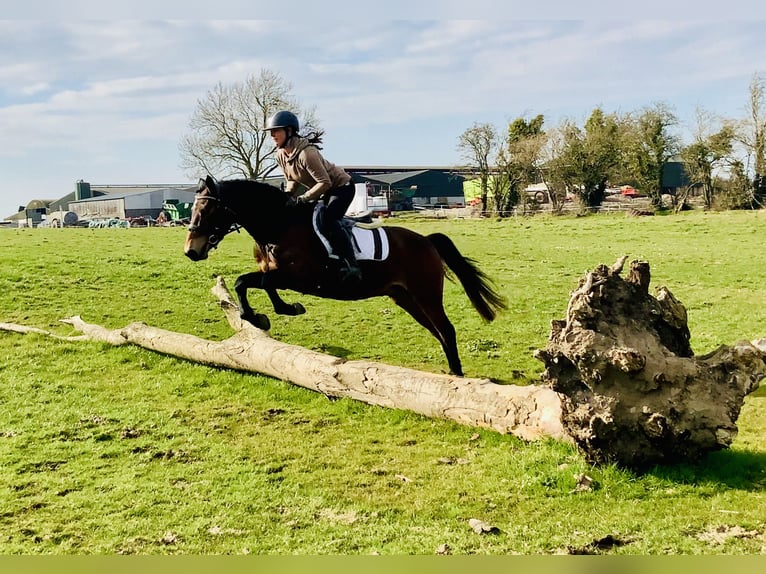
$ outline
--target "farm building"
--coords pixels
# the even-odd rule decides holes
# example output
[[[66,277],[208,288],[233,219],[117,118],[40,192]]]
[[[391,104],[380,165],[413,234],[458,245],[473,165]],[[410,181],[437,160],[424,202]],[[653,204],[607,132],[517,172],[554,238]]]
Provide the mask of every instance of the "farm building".
[[[524,190],[529,200],[539,204],[549,203],[550,199],[548,187],[545,183],[534,183],[526,186]],[[480,201],[481,193],[481,183],[479,178],[468,179],[464,183],[464,191],[467,202],[476,202]],[[495,184],[493,180],[494,175],[490,175],[489,179],[488,198],[492,199],[494,197],[493,186]]]
[[[430,207],[435,206],[465,206],[465,200],[463,189],[463,176],[452,173],[446,170],[430,169],[372,174],[348,169],[355,183],[362,183],[366,184],[368,196],[372,205],[376,206],[376,201],[385,202],[388,210],[393,211],[409,210],[416,206]]]
[[[187,184],[173,185],[104,185],[92,186],[87,182],[81,180],[76,182],[74,191],[56,200],[33,200],[25,207],[20,207],[18,212],[4,220],[22,227],[35,227],[41,225],[59,225],[69,219],[73,221],[92,219],[123,219],[139,217],[149,217],[155,219],[163,209],[163,204],[168,201],[193,202],[196,185]]]
[[[32,227],[39,226],[45,220],[51,204],[53,203],[52,200],[47,200],[33,199],[25,206],[20,206],[18,212],[4,219],[4,221],[11,225],[15,225],[19,227]]]
[[[193,202],[196,186],[163,187],[150,185],[132,186],[128,185],[96,186],[82,186],[79,181],[74,199],[68,201],[68,210],[74,212],[81,219],[108,218],[116,218],[123,219],[142,216],[156,218],[163,209],[163,204],[168,200],[177,200],[181,202]]]
[[[663,166],[662,175],[662,193],[667,194],[676,195],[691,183],[682,161],[667,161]]]

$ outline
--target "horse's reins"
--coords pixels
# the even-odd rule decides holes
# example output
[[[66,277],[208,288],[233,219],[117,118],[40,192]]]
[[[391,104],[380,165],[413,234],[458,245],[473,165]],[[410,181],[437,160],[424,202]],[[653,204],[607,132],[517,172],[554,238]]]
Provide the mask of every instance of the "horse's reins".
[[[195,199],[200,198],[217,202],[222,209],[230,213],[233,217],[234,222],[230,224],[227,229],[222,230],[222,227],[215,225],[212,226],[212,232],[208,237],[208,242],[212,248],[217,246],[217,245],[225,236],[234,231],[239,232],[241,226],[236,222],[237,218],[236,212],[222,202],[220,198],[210,195],[205,195],[203,196],[198,193],[195,195]],[[193,233],[199,231],[200,226],[191,224],[187,228],[188,231]]]

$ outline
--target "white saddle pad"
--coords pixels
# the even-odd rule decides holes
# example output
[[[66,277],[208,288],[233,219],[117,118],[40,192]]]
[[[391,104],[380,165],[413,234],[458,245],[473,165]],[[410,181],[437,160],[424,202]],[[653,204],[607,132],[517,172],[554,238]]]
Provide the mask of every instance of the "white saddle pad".
[[[352,243],[357,260],[372,260],[381,261],[387,259],[389,252],[389,243],[386,231],[381,227],[366,229],[355,226],[352,229]],[[317,211],[315,208],[312,224],[317,235],[327,251],[328,255],[332,253],[332,249],[326,237],[320,232],[317,220]]]
[[[384,228],[364,229],[355,226],[352,230],[353,238],[352,242],[356,256],[358,260],[374,260],[381,261],[387,259],[389,252],[389,244],[387,235]]]

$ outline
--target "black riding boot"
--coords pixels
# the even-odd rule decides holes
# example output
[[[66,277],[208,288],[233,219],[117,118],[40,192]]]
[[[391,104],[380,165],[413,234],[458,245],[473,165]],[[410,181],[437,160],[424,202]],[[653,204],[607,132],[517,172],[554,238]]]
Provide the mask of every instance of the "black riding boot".
[[[345,265],[340,271],[340,277],[342,282],[351,281],[357,281],[361,279],[362,275],[356,259],[353,247],[347,233],[341,227],[339,222],[335,221],[330,224],[327,235],[334,254],[338,256]]]

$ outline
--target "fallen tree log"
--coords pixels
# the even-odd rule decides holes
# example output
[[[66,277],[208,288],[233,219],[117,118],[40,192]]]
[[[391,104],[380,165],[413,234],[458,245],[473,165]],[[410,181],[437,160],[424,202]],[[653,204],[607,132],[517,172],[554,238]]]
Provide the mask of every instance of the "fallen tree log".
[[[164,330],[141,323],[133,323],[121,329],[110,330],[84,321],[78,316],[62,320],[81,332],[83,336],[58,338],[80,340],[84,337],[117,345],[129,344],[208,365],[261,373],[334,397],[347,397],[379,406],[409,410],[429,417],[449,419],[471,426],[487,428],[527,440],[549,437],[570,441],[561,424],[561,404],[557,393],[543,386],[499,385],[485,379],[475,379],[435,374],[368,361],[349,361],[274,340],[266,333],[241,320],[237,306],[223,280],[219,276],[212,290],[219,301],[229,324],[235,332],[233,336],[222,341],[211,341],[191,335]],[[28,333],[51,334],[43,330],[0,322],[0,330]]]

